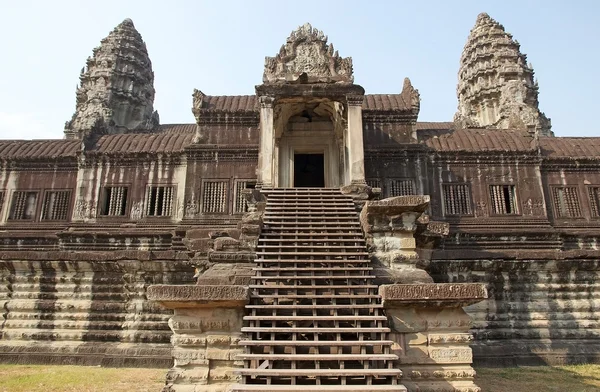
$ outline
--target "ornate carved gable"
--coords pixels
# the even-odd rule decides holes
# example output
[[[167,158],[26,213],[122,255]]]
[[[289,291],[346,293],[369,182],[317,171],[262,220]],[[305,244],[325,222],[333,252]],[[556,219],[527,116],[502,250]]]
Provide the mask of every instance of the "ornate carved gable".
[[[266,57],[263,79],[263,83],[331,83],[340,82],[353,83],[352,58],[342,58],[334,48],[332,44],[327,44],[327,36],[307,23],[291,33],[286,42],[275,57]]]

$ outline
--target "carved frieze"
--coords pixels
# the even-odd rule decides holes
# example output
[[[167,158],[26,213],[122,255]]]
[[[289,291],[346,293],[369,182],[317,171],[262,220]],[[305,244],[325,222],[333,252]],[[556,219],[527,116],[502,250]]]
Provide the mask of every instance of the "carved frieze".
[[[342,58],[334,48],[332,44],[327,44],[327,36],[307,23],[291,33],[286,42],[275,57],[266,57],[263,78],[264,84],[283,83],[331,83],[340,82],[353,83],[353,77],[352,58]]]

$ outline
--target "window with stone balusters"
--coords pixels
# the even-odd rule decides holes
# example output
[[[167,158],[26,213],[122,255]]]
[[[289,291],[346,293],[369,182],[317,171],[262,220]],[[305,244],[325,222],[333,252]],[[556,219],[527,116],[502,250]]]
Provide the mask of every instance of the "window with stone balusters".
[[[235,184],[234,209],[234,213],[237,214],[245,213],[247,210],[247,206],[246,201],[244,197],[243,190],[246,189],[254,189],[257,183],[253,180],[235,180]]]
[[[469,184],[442,184],[444,214],[448,216],[473,215],[471,189]]]
[[[414,189],[414,182],[410,179],[389,179],[387,182],[387,197],[414,195],[415,194]]]
[[[147,190],[145,211],[145,215],[157,217],[166,216],[172,216],[173,210],[174,186],[149,186]]]
[[[12,198],[9,216],[8,219],[11,220],[33,220],[35,217],[37,208],[38,192],[36,191],[16,191],[12,193]]]
[[[67,220],[68,218],[69,207],[71,198],[71,191],[67,190],[59,190],[57,191],[46,191],[44,197],[42,208],[41,220]]]
[[[125,216],[126,212],[128,192],[128,188],[124,186],[108,186],[103,189],[103,193],[101,201],[101,207],[100,211],[101,215],[108,216]]]
[[[202,203],[202,212],[208,214],[221,214],[227,212],[227,194],[229,182],[227,181],[208,180],[203,182]]]
[[[366,183],[369,187],[374,188],[381,188],[381,180],[377,178],[369,178],[371,179],[366,179]]]
[[[559,187],[552,187],[552,193],[553,203],[555,208],[556,216],[560,218],[577,218],[582,217],[582,212],[579,200],[577,188],[576,186],[561,186]]]
[[[496,215],[511,215],[518,214],[516,191],[516,187],[513,185],[490,185],[490,194],[492,213]]]
[[[596,186],[591,186],[587,188],[588,190],[588,194],[590,203],[591,215],[594,218],[599,218],[600,216],[600,187]]]

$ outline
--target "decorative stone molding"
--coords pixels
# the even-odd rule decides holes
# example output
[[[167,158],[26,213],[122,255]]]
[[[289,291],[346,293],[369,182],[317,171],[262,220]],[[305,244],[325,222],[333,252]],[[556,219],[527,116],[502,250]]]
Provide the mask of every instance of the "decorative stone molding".
[[[259,101],[261,108],[273,108],[275,100],[275,98],[271,96],[264,96],[264,95],[259,97]]]
[[[362,96],[357,96],[349,95],[345,97],[349,106],[357,106],[362,107],[364,100],[364,95]]]
[[[244,307],[249,301],[249,289],[245,286],[156,285],[148,287],[148,299],[159,303],[165,307],[174,310],[174,314],[168,323],[174,334],[172,338],[174,365],[167,373],[164,392],[186,392],[190,391],[225,392],[231,385],[240,382],[240,376],[235,374],[235,370],[243,367],[243,361],[236,361],[235,356],[243,352],[238,344],[242,336],[241,330],[243,322]]]
[[[455,121],[461,127],[485,127],[503,129],[521,129],[544,136],[553,136],[550,120],[539,110],[537,81],[533,78],[534,72],[525,55],[520,52],[520,44],[505,31],[504,27],[486,14],[482,13],[478,17],[475,25],[471,31],[462,54],[457,91],[458,97],[458,110],[455,116]]]
[[[320,31],[313,28],[310,24],[306,23],[291,33],[286,42],[275,57],[266,57],[263,78],[263,83],[267,84],[280,83],[333,83],[338,82],[353,83],[353,78],[352,58],[342,58],[334,48],[332,44],[327,45],[328,38]]]
[[[460,391],[481,392],[474,382],[475,372],[472,368],[472,351],[469,346],[473,336],[468,332],[472,322],[462,307],[487,299],[487,292],[483,284],[407,284],[405,285],[381,285],[379,290],[392,332],[391,339],[395,341],[392,352],[399,356],[398,365],[404,375],[402,382],[409,392],[436,391]]]

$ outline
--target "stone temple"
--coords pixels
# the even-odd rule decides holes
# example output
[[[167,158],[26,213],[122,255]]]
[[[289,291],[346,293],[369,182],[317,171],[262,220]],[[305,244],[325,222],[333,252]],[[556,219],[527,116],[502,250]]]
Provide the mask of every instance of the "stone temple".
[[[538,84],[517,41],[487,14],[479,14],[459,61],[457,113],[451,122],[419,122],[420,96],[407,77],[398,94],[368,94],[354,81],[352,59],[340,55],[322,32],[306,24],[293,31],[275,55],[265,59],[263,82],[252,96],[212,96],[194,88],[191,103],[195,123],[162,125],[154,108],[154,76],[146,45],[130,19],[123,21],[93,51],[81,73],[73,117],[66,123],[64,140],[0,140],[0,301],[2,305],[0,361],[7,363],[65,363],[112,366],[148,366],[169,368],[165,391],[478,391],[471,365],[511,365],[591,362],[600,360],[600,326],[597,315],[600,244],[600,138],[554,137],[549,118],[538,109]]]

